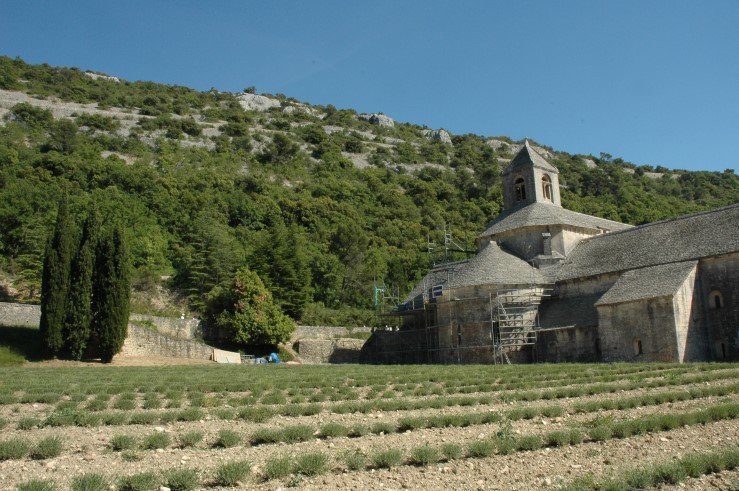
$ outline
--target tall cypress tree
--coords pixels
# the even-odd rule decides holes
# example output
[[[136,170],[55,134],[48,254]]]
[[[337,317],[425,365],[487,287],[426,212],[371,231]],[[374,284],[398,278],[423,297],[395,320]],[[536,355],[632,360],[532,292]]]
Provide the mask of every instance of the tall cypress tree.
[[[100,224],[96,204],[93,202],[83,227],[80,245],[71,265],[71,281],[67,306],[67,320],[65,328],[65,337],[67,349],[73,359],[80,360],[84,354],[90,337],[92,317],[92,285],[96,251],[98,245]]]
[[[123,231],[117,227],[113,232],[100,241],[97,249],[95,270],[93,274],[93,330],[96,340],[98,352],[103,362],[108,363],[122,348],[127,332],[130,298],[130,286],[131,282],[128,253],[124,238]]]
[[[40,330],[42,342],[42,348],[50,355],[55,356],[59,354],[64,344],[63,334],[66,317],[67,297],[70,284],[70,267],[76,244],[76,232],[73,222],[69,216],[68,199],[65,192],[59,205],[56,223],[52,236],[47,246],[43,267],[41,291],[41,309]]]

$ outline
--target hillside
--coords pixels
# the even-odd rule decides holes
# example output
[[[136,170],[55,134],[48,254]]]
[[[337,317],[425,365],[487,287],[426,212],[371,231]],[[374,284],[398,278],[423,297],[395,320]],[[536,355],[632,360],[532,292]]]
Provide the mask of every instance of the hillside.
[[[376,284],[403,296],[443,249],[445,223],[463,247],[471,247],[474,238],[501,209],[500,171],[522,143],[507,138],[458,135],[395,121],[381,114],[361,115],[352,110],[310,105],[282,95],[256,94],[252,87],[239,94],[195,91],[185,87],[128,81],[77,69],[25,64],[22,60],[0,57],[0,290],[4,297],[32,301],[38,297],[42,256],[60,197],[67,190],[73,210],[81,216],[93,198],[109,223],[123,223],[128,230],[136,275],[137,310],[161,313],[182,308],[176,298],[185,298],[190,311],[201,312],[208,293],[245,263],[260,275],[285,311],[306,323],[381,323],[372,316]],[[569,209],[634,224],[638,224],[739,202],[739,178],[732,172],[694,172],[635,166],[608,155],[593,156],[571,155],[537,143],[536,149],[560,170],[563,205]],[[437,245],[429,255],[429,240]],[[162,290],[171,300],[162,302]]]

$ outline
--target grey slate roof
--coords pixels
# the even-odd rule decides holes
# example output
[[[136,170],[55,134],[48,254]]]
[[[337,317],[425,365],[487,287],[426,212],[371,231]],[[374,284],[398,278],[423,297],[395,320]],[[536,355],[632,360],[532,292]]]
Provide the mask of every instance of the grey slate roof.
[[[678,263],[666,264],[628,271],[621,276],[616,282],[595,304],[597,306],[614,304],[639,300],[674,295],[697,265],[697,260]]]
[[[419,295],[425,294],[428,289],[438,285],[449,286],[449,282],[454,276],[456,271],[463,267],[468,262],[467,260],[435,266],[415,285],[413,290],[404,298],[403,303],[411,301]]]
[[[526,284],[540,281],[540,272],[525,261],[503,250],[496,243],[492,242],[486,245],[478,254],[469,260],[455,272],[449,286],[455,288],[480,285],[495,284],[499,285],[512,284]]]
[[[527,139],[522,148],[503,171],[504,175],[520,168],[537,167],[551,173],[559,173],[558,169],[548,162],[535,151],[531,147]]]
[[[539,323],[542,328],[549,328],[570,326],[583,327],[598,326],[598,319],[597,310],[594,305],[601,295],[599,294],[586,295],[564,298],[553,298],[543,302],[539,308]]]
[[[583,240],[569,255],[559,270],[557,280],[564,280],[585,277],[601,274],[635,269],[662,264],[680,262],[725,254],[739,251],[739,204],[715,210],[648,224]]]
[[[594,230],[598,228],[614,231],[632,228],[632,226],[618,222],[575,212],[550,203],[536,202],[521,208],[513,208],[505,210],[489,223],[488,228],[481,234],[480,238],[503,232],[530,226],[566,225],[585,228]]]

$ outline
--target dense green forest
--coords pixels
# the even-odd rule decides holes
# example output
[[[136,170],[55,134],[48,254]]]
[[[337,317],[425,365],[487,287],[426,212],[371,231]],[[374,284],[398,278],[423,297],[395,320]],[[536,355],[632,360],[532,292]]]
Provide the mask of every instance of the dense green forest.
[[[251,87],[243,94],[195,91],[186,87],[124,81],[67,68],[25,64],[22,60],[0,57],[0,277],[5,299],[38,301],[44,252],[62,194],[68,193],[70,212],[81,221],[93,201],[105,227],[125,227],[134,269],[134,290],[153,294],[162,288],[181,293],[191,314],[203,314],[209,293],[232,282],[236,271],[245,266],[258,274],[286,315],[306,323],[374,323],[375,285],[384,285],[402,297],[426,271],[435,254],[429,254],[429,241],[442,244],[444,225],[453,231],[456,241],[472,248],[473,239],[501,209],[500,173],[517,144],[506,137],[491,138],[468,134],[451,136],[451,144],[430,137],[426,128],[405,122],[383,127],[360,119],[354,110],[305,104],[282,95],[264,95],[273,106],[247,110],[243,100],[257,97]],[[560,172],[563,205],[570,209],[635,225],[739,202],[739,178],[732,172],[692,172],[637,166],[602,153],[599,157],[566,154],[537,143]],[[167,314],[161,308],[140,299],[132,309]]]

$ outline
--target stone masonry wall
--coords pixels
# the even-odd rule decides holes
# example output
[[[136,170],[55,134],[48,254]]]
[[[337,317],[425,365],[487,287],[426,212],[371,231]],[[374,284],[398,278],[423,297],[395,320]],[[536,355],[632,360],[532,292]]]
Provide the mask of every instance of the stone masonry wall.
[[[189,318],[182,319],[173,317],[164,317],[154,316],[132,313],[129,317],[129,323],[137,324],[137,322],[150,323],[156,326],[158,332],[167,335],[176,339],[192,339],[202,337],[202,323],[199,319]]]
[[[294,341],[306,338],[316,338],[321,339],[334,338],[338,338],[350,332],[354,333],[359,332],[371,332],[371,328],[367,327],[353,327],[353,328],[329,326],[298,326],[291,336],[291,340]]]
[[[128,324],[128,334],[120,355],[127,356],[148,356],[205,359],[210,359],[214,348],[191,339],[177,339],[134,324]]]
[[[308,364],[331,363],[359,363],[361,350],[364,344],[364,340],[338,338],[340,339],[301,339],[298,343],[298,350],[301,362]]]
[[[40,322],[40,306],[24,304],[0,302],[0,325],[7,326],[37,327]]]
[[[184,319],[159,317],[136,314],[131,314],[128,327],[128,335],[125,341],[121,354],[125,356],[155,356],[210,359],[212,352],[212,348],[193,339],[200,334],[200,321],[196,319]],[[38,327],[40,320],[40,306],[32,305],[0,302],[0,325],[9,326],[15,326]],[[150,323],[156,327],[156,331],[143,326],[142,323]]]

